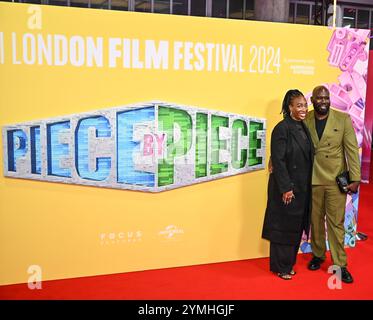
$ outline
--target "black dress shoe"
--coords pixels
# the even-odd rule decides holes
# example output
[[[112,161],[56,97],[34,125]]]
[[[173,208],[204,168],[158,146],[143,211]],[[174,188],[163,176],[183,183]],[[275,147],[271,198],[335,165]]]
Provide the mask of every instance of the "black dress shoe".
[[[320,269],[321,264],[325,261],[324,260],[320,258],[316,257],[313,257],[311,261],[309,262],[308,267],[309,270],[314,271]]]
[[[348,271],[346,267],[341,267],[341,278],[342,282],[347,283],[351,283],[353,282],[353,278],[349,271]]]

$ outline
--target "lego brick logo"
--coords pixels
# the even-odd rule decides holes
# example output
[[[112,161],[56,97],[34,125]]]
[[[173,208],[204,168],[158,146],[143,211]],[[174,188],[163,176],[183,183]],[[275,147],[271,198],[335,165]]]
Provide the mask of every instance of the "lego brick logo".
[[[166,103],[152,102],[44,120],[3,127],[4,176],[113,188],[157,192],[265,168],[265,139],[266,121],[262,119],[228,113]]]

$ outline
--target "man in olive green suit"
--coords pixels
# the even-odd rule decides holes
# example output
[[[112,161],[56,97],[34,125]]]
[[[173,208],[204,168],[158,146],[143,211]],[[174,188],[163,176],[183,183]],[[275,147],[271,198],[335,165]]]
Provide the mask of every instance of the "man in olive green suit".
[[[313,258],[307,267],[311,270],[318,270],[325,259],[326,246],[325,223],[325,216],[327,226],[328,238],[333,264],[341,267],[341,280],[346,283],[353,283],[353,278],[346,268],[347,260],[344,245],[345,230],[344,225],[346,199],[347,195],[338,189],[336,176],[348,169],[352,183],[348,186],[348,192],[357,192],[360,180],[360,164],[357,140],[350,117],[346,114],[330,108],[330,95],[328,89],[323,86],[318,86],[313,91],[311,99],[315,110],[308,113],[305,122],[310,132],[315,148],[315,154],[312,179],[312,188],[311,243]]]

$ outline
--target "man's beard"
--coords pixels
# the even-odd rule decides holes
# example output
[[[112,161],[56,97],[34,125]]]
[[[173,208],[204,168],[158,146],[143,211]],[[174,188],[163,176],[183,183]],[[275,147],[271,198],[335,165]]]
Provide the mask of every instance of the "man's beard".
[[[320,115],[327,115],[329,111],[330,107],[331,106],[325,106],[324,108],[318,107],[314,108],[316,112]]]

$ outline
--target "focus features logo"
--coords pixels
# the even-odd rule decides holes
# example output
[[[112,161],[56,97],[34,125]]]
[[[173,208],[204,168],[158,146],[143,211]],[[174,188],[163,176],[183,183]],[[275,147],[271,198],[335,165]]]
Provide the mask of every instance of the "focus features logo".
[[[102,245],[112,245],[116,244],[133,243],[141,242],[142,240],[142,231],[123,231],[121,232],[117,232],[101,233],[99,237],[100,237],[101,246]]]

